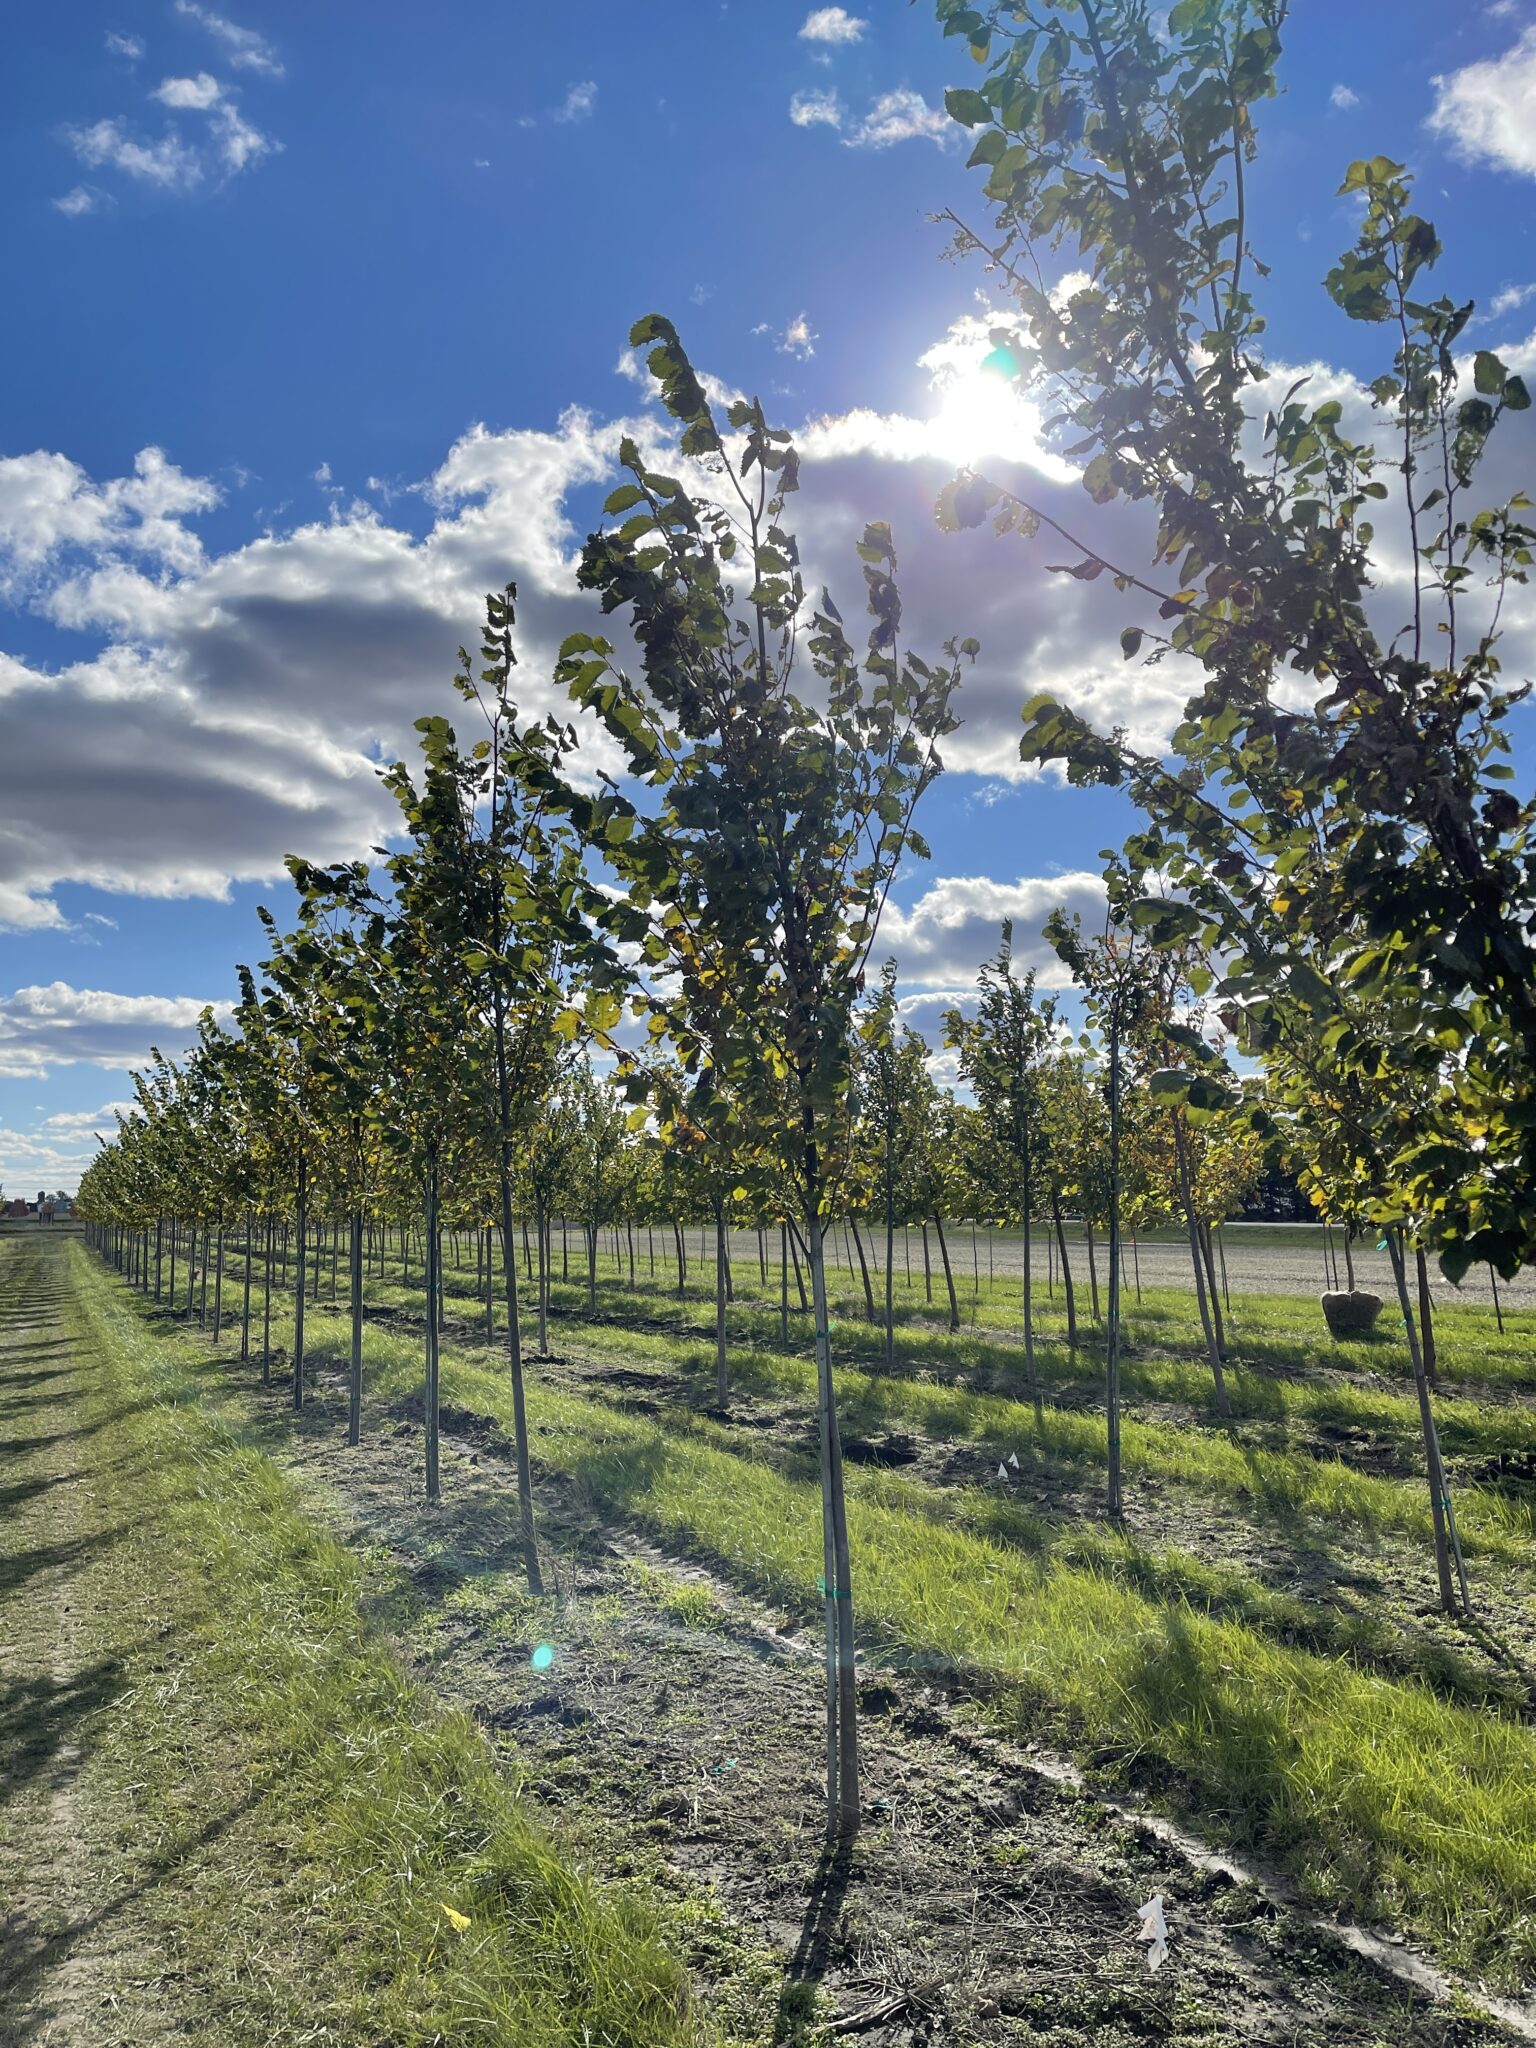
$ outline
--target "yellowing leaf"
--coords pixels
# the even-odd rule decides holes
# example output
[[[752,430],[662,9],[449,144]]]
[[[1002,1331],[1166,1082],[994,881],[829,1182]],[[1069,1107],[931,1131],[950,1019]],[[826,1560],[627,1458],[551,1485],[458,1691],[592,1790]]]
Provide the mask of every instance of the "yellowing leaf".
[[[440,1902],[441,1911],[455,1930],[461,1933],[470,1928],[473,1923],[470,1917],[456,1910],[445,1902]]]

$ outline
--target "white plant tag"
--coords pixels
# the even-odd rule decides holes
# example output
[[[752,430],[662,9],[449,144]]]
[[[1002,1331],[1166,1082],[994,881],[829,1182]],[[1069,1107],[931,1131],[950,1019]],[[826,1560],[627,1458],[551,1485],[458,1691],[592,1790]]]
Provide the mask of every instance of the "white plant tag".
[[[1166,1960],[1168,1939],[1162,1894],[1157,1894],[1139,1908],[1140,1924],[1138,1939],[1149,1943],[1148,1956],[1149,1971],[1155,1973]]]

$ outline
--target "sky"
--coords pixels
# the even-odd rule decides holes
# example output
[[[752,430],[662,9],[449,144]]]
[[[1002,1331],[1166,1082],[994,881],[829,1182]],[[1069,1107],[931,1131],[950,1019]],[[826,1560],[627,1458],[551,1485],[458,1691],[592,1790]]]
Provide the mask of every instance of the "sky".
[[[625,337],[647,311],[672,317],[697,365],[796,429],[805,467],[794,516],[809,574],[862,609],[854,544],[868,519],[894,527],[909,639],[933,653],[952,634],[983,643],[922,824],[933,858],[903,874],[879,946],[897,958],[912,1021],[930,1031],[1014,918],[1022,952],[1054,976],[1038,927],[1055,903],[1094,914],[1102,849],[1131,823],[1118,799],[1021,770],[1019,706],[1043,687],[1154,745],[1173,729],[1183,682],[1120,659],[1125,599],[1046,573],[1049,549],[933,528],[933,496],[961,460],[1020,475],[1080,520],[1094,511],[1030,407],[978,370],[998,303],[975,266],[947,259],[940,211],[986,222],[962,132],[943,115],[943,89],[976,81],[964,44],[942,39],[927,0],[809,8],[783,0],[595,0],[575,11],[492,0],[230,0],[79,0],[10,11],[0,76],[0,202],[11,311],[0,332],[0,1184],[8,1194],[72,1186],[152,1044],[174,1055],[261,952],[255,905],[289,906],[282,857],[361,858],[392,829],[376,766],[410,750],[414,718],[459,709],[450,678],[489,588],[520,584],[520,679],[539,705],[563,634],[593,623],[573,565],[614,475],[620,433],[657,434],[647,380]],[[1536,0],[1296,2],[1249,196],[1275,387],[1303,370],[1367,432],[1373,336],[1345,323],[1320,288],[1354,221],[1337,188],[1350,158],[1384,152],[1410,165],[1447,249],[1438,282],[1480,306],[1470,340],[1536,370]],[[1523,597],[1506,612],[1505,668],[1531,673],[1536,611]],[[1531,414],[1498,454],[1500,489],[1531,484]],[[1530,783],[1530,720],[1521,719],[1520,782]]]

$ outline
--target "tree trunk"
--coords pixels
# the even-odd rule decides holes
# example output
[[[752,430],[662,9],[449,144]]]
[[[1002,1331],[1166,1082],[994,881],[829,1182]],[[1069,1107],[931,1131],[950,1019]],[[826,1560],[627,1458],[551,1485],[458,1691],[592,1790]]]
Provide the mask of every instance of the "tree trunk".
[[[162,1274],[164,1219],[156,1217],[154,1268],[154,1297],[157,1302],[162,1299]]]
[[[927,1223],[925,1219],[921,1225],[925,1295],[925,1302],[931,1305],[933,1297],[931,1264]]]
[[[936,1211],[932,1219],[937,1236],[950,1305],[950,1318],[949,1327],[952,1334],[961,1328],[957,1296],[946,1238],[941,1218]]]
[[[552,1215],[546,1210],[536,1217],[535,1231],[538,1255],[538,1341],[540,1357],[549,1357],[549,1301],[552,1272]]]
[[[1052,1196],[1052,1210],[1055,1238],[1063,1281],[1067,1322],[1067,1341],[1070,1348],[1075,1348],[1078,1342],[1074,1282],[1069,1259],[1059,1198]]]
[[[885,1153],[885,1259],[884,1282],[884,1352],[887,1371],[894,1371],[893,1257],[894,1247],[894,1207],[893,1168],[888,1125]]]
[[[1029,1153],[1026,1148],[1023,1159],[1022,1246],[1023,1269],[1022,1286],[1023,1328],[1027,1382],[1034,1409],[1037,1427],[1043,1429],[1043,1398],[1038,1376],[1033,1323],[1032,1290],[1032,1189]]]
[[[595,1318],[597,1309],[596,1276],[598,1225],[595,1221],[589,1221],[585,1230],[588,1258],[588,1308],[589,1316]]]
[[[1084,1222],[1090,1283],[1090,1298],[1092,1319],[1096,1323],[1101,1319],[1099,1286],[1097,1270],[1095,1236],[1091,1219],[1085,1215]]]
[[[426,1222],[424,1257],[426,1295],[424,1401],[426,1498],[430,1504],[440,1499],[439,1394],[439,1339],[438,1306],[442,1287],[441,1242],[438,1215],[438,1156],[435,1144],[428,1149],[425,1196]]]
[[[1493,1305],[1495,1313],[1497,1330],[1500,1335],[1504,1334],[1504,1325],[1498,1291],[1496,1271],[1490,1261],[1489,1266],[1489,1274]]]
[[[304,1324],[306,1275],[305,1264],[308,1189],[306,1159],[301,1150],[297,1165],[295,1324],[292,1369],[292,1405],[296,1412],[303,1406]]]
[[[685,1292],[686,1256],[682,1230],[679,1222],[674,1217],[673,1228],[678,1275],[677,1288],[677,1297],[682,1300]]]
[[[829,1837],[847,1839],[857,1831],[860,1815],[856,1669],[854,1658],[853,1609],[841,1448],[831,1367],[829,1321],[821,1220],[814,1214],[808,1216],[807,1239],[811,1269],[820,1431],[823,1521],[823,1587],[825,1598],[827,1665],[827,1830]]]
[[[205,1224],[202,1230],[199,1266],[198,1319],[200,1331],[207,1328],[207,1310],[208,1276],[210,1252],[208,1228]]]
[[[1184,1210],[1195,1279],[1198,1306],[1215,1388],[1218,1413],[1225,1418],[1230,1416],[1230,1404],[1222,1366],[1222,1360],[1208,1301],[1198,1225],[1193,1205],[1187,1157],[1182,1131],[1175,1120],[1175,1152],[1181,1203]]]
[[[252,1268],[252,1211],[248,1204],[245,1212],[244,1231],[243,1283],[241,1357],[242,1362],[248,1362],[251,1312]]]
[[[1434,1329],[1430,1284],[1425,1251],[1420,1244],[1415,1252],[1421,1345],[1425,1375],[1432,1387],[1438,1387],[1437,1366],[1437,1350]]]
[[[215,1283],[213,1325],[215,1346],[218,1342],[222,1323],[222,1291],[225,1231],[221,1223],[216,1236],[215,1267]]]
[[[1455,1534],[1454,1513],[1440,1449],[1427,1376],[1411,1306],[1406,1277],[1406,1262],[1401,1234],[1389,1226],[1387,1241],[1400,1307],[1404,1320],[1419,1405],[1429,1487],[1436,1565],[1442,1609],[1450,1615],[1458,1611],[1456,1586],[1452,1576],[1451,1545],[1455,1545],[1455,1562],[1460,1581],[1460,1608],[1470,1619],[1471,1605],[1459,1543]]]
[[[176,1257],[178,1237],[177,1219],[173,1216],[170,1223],[170,1244],[167,1298],[173,1315],[176,1303]]]
[[[1352,1251],[1353,1226],[1346,1225],[1344,1239],[1347,1284],[1349,1291],[1354,1292],[1356,1288],[1356,1278],[1353,1264]]]
[[[780,1307],[781,1343],[784,1348],[788,1348],[788,1321],[789,1317],[788,1296],[789,1249],[787,1223],[781,1222],[780,1231]]]
[[[495,1335],[494,1322],[494,1278],[491,1227],[482,1224],[477,1232],[483,1271],[482,1286],[485,1320],[485,1336],[488,1345],[494,1344]]]
[[[263,1307],[262,1385],[269,1385],[271,1380],[271,1348],[270,1343],[274,1234],[274,1220],[270,1214],[266,1217]]]
[[[723,1209],[717,1205],[714,1212],[716,1245],[715,1250],[715,1330],[717,1407],[724,1412],[728,1405],[728,1388],[726,1336],[727,1271]]]
[[[1227,1358],[1228,1351],[1212,1246],[1212,1230],[1208,1221],[1202,1221],[1199,1226],[1199,1239],[1207,1282],[1217,1349],[1224,1362]]]
[[[351,1325],[351,1345],[348,1393],[348,1443],[355,1447],[360,1441],[363,1363],[363,1216],[359,1209],[353,1208],[350,1218],[349,1255],[349,1278]]]
[[[865,1299],[867,1320],[872,1324],[876,1321],[875,1305],[864,1247],[856,1217],[850,1216],[849,1222],[855,1251],[857,1255]]]
[[[1111,1518],[1118,1520],[1123,1516],[1121,1437],[1120,1322],[1121,1257],[1120,1234],[1120,1061],[1118,1024],[1112,1021],[1109,1037],[1109,1106],[1110,1146],[1108,1321],[1106,1352],[1106,1397],[1108,1476],[1107,1510]],[[1112,1020],[1118,1017],[1118,1008],[1111,1012]]]
[[[509,1357],[514,1409],[514,1438],[522,1541],[529,1591],[537,1597],[543,1589],[537,1551],[520,1330],[515,1236],[512,1197],[513,1166],[512,1153],[510,1079],[506,1058],[504,1001],[498,983],[493,998],[495,1076],[499,1117],[498,1187],[508,1330]]]

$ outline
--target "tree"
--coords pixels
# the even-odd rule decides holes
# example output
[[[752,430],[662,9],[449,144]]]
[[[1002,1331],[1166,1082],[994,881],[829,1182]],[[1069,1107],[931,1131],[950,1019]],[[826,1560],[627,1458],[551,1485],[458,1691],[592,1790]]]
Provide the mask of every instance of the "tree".
[[[1027,1379],[1038,1422],[1044,1415],[1035,1356],[1032,1302],[1032,1225],[1036,1196],[1036,1159],[1044,1141],[1040,1078],[1044,1060],[1058,1041],[1054,1002],[1035,1003],[1033,970],[1017,975],[1013,962],[1012,920],[1004,921],[998,956],[981,967],[974,1016],[952,1009],[945,1016],[946,1043],[958,1050],[960,1076],[969,1083],[993,1147],[1009,1162],[1014,1183],[1005,1213],[1015,1213],[1021,1221],[1023,1253],[1023,1325]]]
[[[1060,413],[1094,506],[1122,498],[1156,511],[1147,572],[1124,560],[1093,512],[1079,524],[967,471],[941,497],[941,523],[1059,534],[1079,555],[1064,572],[1136,594],[1145,618],[1121,635],[1126,658],[1189,663],[1197,673],[1170,767],[1044,695],[1025,705],[1024,758],[1064,760],[1072,781],[1123,786],[1149,818],[1130,862],[1183,892],[1234,1001],[1261,1006],[1280,995],[1310,1012],[1314,1033],[1339,1016],[1338,989],[1411,994],[1422,1032],[1446,1053],[1441,1083],[1457,1107],[1433,1132],[1409,1134],[1390,1165],[1454,1279],[1482,1257],[1511,1273],[1536,1247],[1536,989],[1534,805],[1511,792],[1505,723],[1525,689],[1500,677],[1497,627],[1506,591],[1527,578],[1534,539],[1524,494],[1469,512],[1478,464],[1506,415],[1529,406],[1527,388],[1487,349],[1457,356],[1474,305],[1429,293],[1428,272],[1442,252],[1400,166],[1380,156],[1351,163],[1340,190],[1361,202],[1359,233],[1325,280],[1340,312],[1390,337],[1390,358],[1368,388],[1386,437],[1381,450],[1346,433],[1339,401],[1307,402],[1304,377],[1268,393],[1255,293],[1267,272],[1250,247],[1246,179],[1257,145],[1255,110],[1274,91],[1285,0],[1180,0],[1161,39],[1140,0],[1064,0],[1024,11],[939,0],[938,15],[988,67],[981,84],[948,95],[950,113],[972,130],[994,221],[985,233],[955,221],[958,245],[983,255],[1021,317],[997,334],[998,360]],[[1053,306],[1037,259],[1067,241],[1092,282]],[[1397,553],[1412,566],[1403,613],[1387,618],[1385,565]],[[1249,431],[1248,398],[1261,396],[1261,435]]]
[[[911,1220],[910,1190],[912,1167],[924,1141],[927,1099],[933,1088],[926,1068],[927,1046],[910,1028],[900,1025],[894,962],[885,963],[878,993],[865,1010],[859,1029],[858,1091],[861,1109],[861,1148],[866,1175],[880,1188],[885,1235],[884,1268],[884,1327],[886,1368],[894,1370],[893,1264],[895,1226]]]
[[[623,523],[588,539],[578,579],[627,620],[641,654],[643,683],[628,674],[610,641],[582,633],[565,642],[559,671],[577,704],[622,748],[634,796],[612,787],[595,799],[567,790],[568,815],[614,870],[627,898],[601,914],[607,932],[640,947],[647,978],[638,1006],[682,1062],[690,1118],[707,1121],[710,1096],[724,1089],[776,1160],[803,1223],[812,1271],[822,1466],[823,1570],[828,1652],[828,1830],[849,1833],[859,1818],[853,1612],[822,1241],[848,1157],[853,1013],[885,900],[901,859],[927,851],[912,828],[913,808],[937,772],[962,650],[951,646],[936,666],[900,649],[894,545],[885,526],[867,528],[860,549],[873,628],[861,659],[827,595],[808,621],[794,540],[781,523],[799,464],[787,432],[770,427],[758,401],[732,403],[722,427],[670,322],[652,315],[634,328],[675,426],[689,481],[662,474],[627,440],[619,456],[630,477],[606,501]],[[667,1108],[666,1069],[638,1051],[620,1062],[634,1097]],[[807,665],[815,681],[803,695],[794,686]]]

